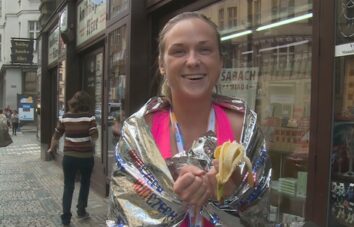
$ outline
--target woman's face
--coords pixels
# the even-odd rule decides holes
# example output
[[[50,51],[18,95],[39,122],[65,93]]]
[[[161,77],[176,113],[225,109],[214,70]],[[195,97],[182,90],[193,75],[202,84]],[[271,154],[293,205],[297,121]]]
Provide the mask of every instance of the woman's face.
[[[179,22],[172,27],[166,34],[164,38],[164,48],[165,50],[160,57],[160,71],[162,75],[166,76],[167,82],[171,90],[172,96],[173,97],[179,96],[187,98],[201,98],[210,96],[220,74],[222,66],[222,62],[219,51],[217,37],[213,28],[208,24],[200,19],[194,18],[196,19],[186,19]]]

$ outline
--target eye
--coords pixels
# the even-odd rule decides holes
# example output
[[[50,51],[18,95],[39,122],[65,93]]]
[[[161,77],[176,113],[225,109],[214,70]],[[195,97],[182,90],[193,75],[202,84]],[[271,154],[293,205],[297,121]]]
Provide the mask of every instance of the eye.
[[[200,51],[200,53],[205,55],[206,54],[210,54],[212,51],[212,49],[208,47],[201,47],[199,51]]]
[[[176,49],[173,49],[170,51],[171,55],[178,57],[180,56],[184,56],[186,53],[186,51],[184,49],[180,48]]]

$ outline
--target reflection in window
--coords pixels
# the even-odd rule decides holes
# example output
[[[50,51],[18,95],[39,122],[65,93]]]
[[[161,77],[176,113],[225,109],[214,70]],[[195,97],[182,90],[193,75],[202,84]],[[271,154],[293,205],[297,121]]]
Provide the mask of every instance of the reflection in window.
[[[62,116],[65,112],[66,110],[65,105],[66,107],[65,98],[65,93],[66,69],[66,61],[64,60],[59,62],[57,72],[57,116],[58,118]],[[61,152],[63,152],[64,144],[64,137],[61,137],[58,144],[59,148],[58,150]]]
[[[59,62],[58,67],[57,92],[58,97],[57,98],[58,102],[57,103],[58,116],[62,116],[64,114],[65,110],[65,90],[66,66],[66,60]]]
[[[102,158],[101,146],[102,144],[102,103],[102,89],[103,67],[103,52],[97,52],[99,53],[90,54],[85,57],[83,67],[84,77],[85,75],[84,81],[85,91],[87,91],[90,96],[92,100],[91,105],[92,105],[90,109],[93,111],[96,117],[96,120],[98,132],[98,138],[95,143],[95,156]]]
[[[278,0],[268,0],[243,1],[225,0],[199,11],[210,18],[218,25],[222,38],[222,48],[224,59],[224,67],[217,86],[217,91],[224,95],[243,99],[258,113],[258,122],[261,126],[266,137],[267,144],[273,165],[273,175],[269,221],[287,223],[304,220],[304,214],[307,185],[307,169],[309,145],[310,105],[312,42],[312,25],[311,19],[312,3],[308,1]]]
[[[219,20],[218,26],[220,30],[223,30],[224,28],[224,10],[222,7],[220,10],[219,8],[218,15],[218,22]]]
[[[237,26],[237,7],[228,7],[228,28],[231,28]]]
[[[108,47],[109,55],[108,59],[109,63],[108,71],[109,75],[108,82],[109,90],[107,111],[108,115],[107,131],[108,139],[108,158],[109,163],[112,163],[114,161],[113,154],[114,148],[118,141],[120,137],[120,131],[122,124],[122,122],[125,118],[124,106],[125,100],[126,78],[126,63],[127,55],[126,57],[127,41],[126,26],[124,25],[109,34],[108,42],[109,48]],[[109,164],[109,168],[111,168],[111,164]],[[111,169],[108,169],[109,173],[110,173]]]

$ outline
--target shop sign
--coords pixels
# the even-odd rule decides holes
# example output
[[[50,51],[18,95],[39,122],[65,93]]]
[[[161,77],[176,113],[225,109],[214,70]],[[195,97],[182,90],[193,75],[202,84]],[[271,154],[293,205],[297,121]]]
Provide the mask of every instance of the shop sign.
[[[335,50],[335,57],[347,56],[348,55],[354,55],[354,43],[346,43],[348,44],[336,45]]]
[[[259,74],[259,67],[250,67],[248,68],[224,68],[219,78],[217,86],[218,92],[223,95],[242,99],[247,102],[248,106],[253,109],[255,108],[255,104],[257,92],[257,85]]]
[[[33,121],[34,119],[34,98],[33,96],[25,95],[18,95],[18,97],[19,117],[20,121]]]
[[[77,12],[77,46],[78,46],[89,39],[105,29],[106,25],[106,0],[84,0],[78,5]]]
[[[33,39],[13,38],[11,40],[11,63],[31,64],[33,63]]]
[[[58,60],[59,54],[59,27],[57,27],[50,33],[48,43],[48,65],[49,65],[54,62]]]

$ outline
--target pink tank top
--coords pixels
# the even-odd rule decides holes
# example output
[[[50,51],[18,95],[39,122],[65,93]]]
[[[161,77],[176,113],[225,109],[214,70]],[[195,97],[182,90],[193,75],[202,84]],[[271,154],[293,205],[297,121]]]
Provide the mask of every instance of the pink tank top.
[[[172,157],[170,138],[170,118],[168,109],[167,110],[159,111],[154,113],[152,119],[152,127],[151,131],[158,148],[159,148],[160,152],[164,159],[167,159]],[[215,112],[216,120],[216,128],[217,144],[220,145],[227,141],[232,141],[236,138],[232,129],[231,124],[224,110],[218,105],[214,104],[213,107]],[[205,219],[203,219],[203,223],[204,227],[211,227],[215,225],[213,225]],[[181,227],[188,227],[188,222],[187,218],[182,222]]]

